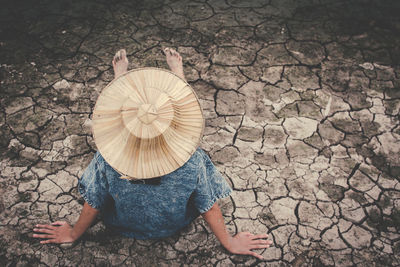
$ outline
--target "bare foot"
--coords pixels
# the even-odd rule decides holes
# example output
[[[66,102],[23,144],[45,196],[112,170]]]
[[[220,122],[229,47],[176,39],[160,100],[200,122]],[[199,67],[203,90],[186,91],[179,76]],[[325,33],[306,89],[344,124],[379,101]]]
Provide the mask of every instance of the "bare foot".
[[[124,49],[118,50],[114,57],[112,62],[114,71],[115,77],[116,78],[125,73],[126,71],[127,73],[128,64],[129,64],[128,60],[126,56],[126,50]]]
[[[166,58],[167,63],[172,72],[173,72],[181,78],[185,80],[183,69],[182,58],[179,53],[175,50],[171,48],[165,48],[164,51]]]

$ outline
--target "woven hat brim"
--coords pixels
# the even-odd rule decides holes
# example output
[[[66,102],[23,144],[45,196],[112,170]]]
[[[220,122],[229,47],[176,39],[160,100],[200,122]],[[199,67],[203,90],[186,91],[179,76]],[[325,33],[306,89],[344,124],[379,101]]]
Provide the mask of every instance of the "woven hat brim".
[[[188,83],[170,71],[157,68],[143,68],[130,71],[117,78],[104,88],[97,100],[93,113],[93,134],[96,145],[103,157],[113,168],[124,176],[139,179],[147,179],[162,176],[172,172],[184,164],[195,151],[199,144],[204,130],[204,118],[198,98],[194,91]],[[144,123],[138,119],[139,108],[144,103],[149,103],[157,109],[157,119],[150,124]]]

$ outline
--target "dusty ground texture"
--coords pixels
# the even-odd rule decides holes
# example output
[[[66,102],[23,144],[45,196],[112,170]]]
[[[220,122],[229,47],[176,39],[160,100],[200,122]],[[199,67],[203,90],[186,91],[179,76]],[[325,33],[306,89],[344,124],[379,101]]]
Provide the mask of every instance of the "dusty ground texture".
[[[0,137],[0,266],[74,266],[78,265],[181,266],[394,266],[400,264],[400,130],[399,121],[400,99],[400,6],[398,1],[282,0],[256,1],[221,0],[187,1],[91,1],[44,1],[9,2],[1,8],[0,76],[1,82]],[[261,261],[251,257],[231,255],[224,250],[201,218],[175,236],[163,240],[143,241],[110,236],[101,223],[96,224],[75,246],[41,245],[31,237],[33,225],[60,219],[75,222],[83,203],[76,189],[77,181],[96,149],[90,131],[90,115],[98,94],[112,78],[111,58],[118,49],[127,48],[131,68],[142,66],[166,67],[161,51],[162,47],[175,47],[183,55],[186,76],[199,95],[206,117],[206,127],[202,145],[235,190],[233,195],[221,203],[229,231],[268,232],[275,245],[262,253],[267,260]]]

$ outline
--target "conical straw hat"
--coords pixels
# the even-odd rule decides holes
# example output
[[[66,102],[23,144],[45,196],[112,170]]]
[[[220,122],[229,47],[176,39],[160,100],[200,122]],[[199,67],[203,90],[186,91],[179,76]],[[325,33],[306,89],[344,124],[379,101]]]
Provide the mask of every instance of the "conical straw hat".
[[[145,179],[162,176],[172,172],[184,164],[195,151],[200,142],[204,127],[204,119],[198,99],[194,91],[188,83],[170,71],[157,68],[143,68],[130,71],[120,76],[105,87],[98,98],[93,113],[93,134],[96,145],[101,154],[108,163],[125,178],[132,179]]]

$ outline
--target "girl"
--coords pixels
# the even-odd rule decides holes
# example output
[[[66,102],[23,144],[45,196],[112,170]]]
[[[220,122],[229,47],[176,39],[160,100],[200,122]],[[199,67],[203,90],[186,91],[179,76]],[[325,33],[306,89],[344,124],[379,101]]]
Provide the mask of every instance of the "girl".
[[[262,259],[261,255],[252,250],[268,248],[273,242],[265,239],[269,236],[265,234],[256,235],[246,232],[241,232],[232,237],[227,231],[220,209],[216,201],[230,195],[231,189],[225,180],[220,174],[204,151],[198,148],[186,163],[171,173],[158,178],[130,181],[126,179],[121,179],[120,174],[109,165],[98,151],[79,181],[78,189],[85,201],[79,219],[73,227],[66,222],[58,221],[48,224],[39,224],[33,229],[35,233],[33,237],[42,239],[41,244],[74,242],[84,233],[93,222],[100,212],[105,224],[116,232],[125,236],[140,239],[162,238],[172,235],[190,223],[200,215],[206,220],[213,232],[224,247],[231,253],[249,255]],[[185,79],[183,70],[182,59],[178,52],[167,47],[164,51],[167,63],[172,71],[181,78]],[[127,72],[128,62],[126,51],[123,49],[117,52],[112,62],[116,78]]]

